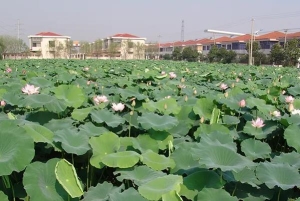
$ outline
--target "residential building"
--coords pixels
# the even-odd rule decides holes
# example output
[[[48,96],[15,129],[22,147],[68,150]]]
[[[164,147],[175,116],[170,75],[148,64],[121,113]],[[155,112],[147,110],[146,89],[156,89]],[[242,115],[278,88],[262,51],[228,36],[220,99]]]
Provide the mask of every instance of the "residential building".
[[[280,32],[276,31],[275,31],[256,37],[254,37],[255,42],[256,41],[259,41],[260,46],[261,50],[264,54],[270,54],[271,48],[272,50],[273,45],[279,43],[279,39],[285,37],[285,33]]]
[[[30,58],[41,58],[45,59],[58,58],[69,58],[71,46],[69,49],[68,46],[68,42],[70,41],[70,37],[69,36],[65,36],[51,32],[40,32],[40,33],[33,35],[28,36],[29,40],[29,46],[31,54]]]
[[[121,34],[116,34],[107,38],[103,39],[103,45],[102,43],[103,51],[103,57],[106,58],[127,59],[145,59],[145,46],[146,38],[139,37],[131,34],[125,33]]]

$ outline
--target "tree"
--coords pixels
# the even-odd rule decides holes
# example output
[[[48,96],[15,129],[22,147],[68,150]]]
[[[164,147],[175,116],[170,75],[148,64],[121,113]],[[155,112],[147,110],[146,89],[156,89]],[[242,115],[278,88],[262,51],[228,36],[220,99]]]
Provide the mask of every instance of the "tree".
[[[219,51],[217,46],[215,45],[213,45],[210,50],[208,54],[207,53],[207,58],[209,62],[217,62],[218,60],[218,53]]]
[[[182,55],[181,51],[179,47],[175,47],[174,51],[172,53],[173,60],[178,61],[180,61],[182,59]]]
[[[144,56],[145,54],[145,47],[143,43],[137,42],[137,44],[136,42],[134,46],[135,48],[136,58],[139,59],[146,57]]]
[[[123,39],[122,44],[121,46],[123,59],[127,60],[125,59],[127,59],[129,54],[133,52],[134,43],[130,40],[124,40]]]
[[[83,54],[90,54],[91,52],[91,44],[90,46],[89,42],[85,41],[81,41],[80,44],[81,44],[80,47],[79,52]]]
[[[237,55],[235,51],[229,50],[223,47],[222,48],[218,48],[218,47],[214,45],[210,50],[207,56],[209,62],[218,62],[226,64],[227,63],[231,63],[235,60]]]
[[[271,49],[270,55],[271,61],[275,63],[276,65],[280,65],[284,62],[285,54],[283,47],[279,44],[275,44]]]
[[[231,63],[235,61],[237,55],[235,51],[231,50],[226,50],[226,54],[225,54],[223,59],[222,62],[223,63],[227,64]]]
[[[191,48],[191,47],[187,47],[183,49],[182,53],[182,57],[183,59],[188,61],[189,62],[194,62],[198,61],[199,55],[198,51]]]
[[[65,53],[67,54],[67,58],[71,58],[71,54],[75,53],[73,45],[73,40],[66,40],[65,44],[64,48],[65,46]]]
[[[25,42],[21,39],[19,39],[15,37],[8,35],[2,35],[4,36],[0,36],[0,40],[2,45],[1,46],[1,53],[2,55],[6,53],[13,53],[11,54],[21,53],[27,51],[28,47]]]
[[[99,55],[103,54],[102,53],[103,43],[101,39],[99,39],[97,40],[93,43],[93,47],[92,51],[93,49],[93,54],[95,54],[98,60]]]
[[[292,39],[294,40],[291,40],[286,43],[285,52],[285,65],[288,66],[294,66],[297,62],[300,56],[299,41],[296,39]]]
[[[261,49],[260,45],[258,41],[253,41],[252,50],[252,57],[254,58],[254,62],[255,62],[255,58],[257,57],[261,57],[262,56],[260,50]],[[250,49],[250,45],[249,41],[246,45],[246,49],[248,53],[249,56],[250,51],[249,53]]]
[[[111,60],[111,58],[115,58],[116,55],[118,51],[117,52],[119,45],[119,43],[113,42],[111,42],[108,47],[108,52],[107,52],[110,58]]]
[[[148,43],[145,47],[145,52],[146,56],[150,59],[155,59],[155,58],[158,54],[158,44],[156,43]]]
[[[169,54],[165,54],[164,56],[163,54],[163,59],[166,60],[172,60],[172,56]]]
[[[2,55],[5,48],[3,40],[0,38],[0,60],[4,59],[3,58],[3,56]]]

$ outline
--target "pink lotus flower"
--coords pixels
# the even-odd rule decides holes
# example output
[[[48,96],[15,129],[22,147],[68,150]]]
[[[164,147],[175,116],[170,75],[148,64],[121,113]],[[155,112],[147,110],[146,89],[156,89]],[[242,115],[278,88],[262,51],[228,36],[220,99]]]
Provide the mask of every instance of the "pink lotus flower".
[[[294,109],[291,113],[294,115],[298,114],[299,116],[300,114],[300,110],[298,109]]]
[[[22,92],[25,94],[31,95],[32,94],[38,94],[39,92],[39,88],[41,87],[36,87],[33,85],[26,84],[25,87],[22,88]]]
[[[93,82],[89,80],[88,82],[87,80],[87,85],[89,85]]]
[[[9,66],[6,70],[6,73],[11,73],[12,71],[12,70]]]
[[[121,112],[125,107],[125,105],[121,103],[115,104],[117,103],[112,103],[112,109],[115,111],[120,111]]]
[[[4,107],[6,104],[6,103],[3,99],[0,103],[0,106]]]
[[[108,101],[107,97],[103,95],[104,96],[97,96],[93,97],[93,99],[96,105],[99,105],[101,103],[109,102]]]
[[[280,117],[281,115],[279,111],[275,111],[271,114],[276,117]]]
[[[162,70],[161,75],[165,75],[166,73],[167,72],[163,71]]]
[[[239,107],[241,107],[242,108],[246,106],[246,102],[243,98],[239,103]]]
[[[292,96],[289,96],[285,97],[286,104],[287,103],[293,103],[294,102],[294,98]]]
[[[174,72],[170,72],[169,75],[171,80],[172,79],[177,77],[177,76]]]
[[[225,90],[228,88],[228,85],[224,83],[223,83],[220,85],[220,89]]]
[[[265,126],[264,121],[260,118],[259,117],[255,120],[252,120],[252,124],[251,125],[256,128],[263,128],[261,127]]]

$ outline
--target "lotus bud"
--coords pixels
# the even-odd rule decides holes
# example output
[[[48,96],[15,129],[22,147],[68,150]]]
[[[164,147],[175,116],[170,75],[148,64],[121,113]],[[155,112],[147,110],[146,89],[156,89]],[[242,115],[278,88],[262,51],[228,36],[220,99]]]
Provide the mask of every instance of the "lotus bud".
[[[238,78],[236,78],[236,82],[239,82],[241,80]]]
[[[135,107],[136,103],[135,100],[133,100],[131,106]]]
[[[295,109],[293,103],[290,103],[289,106],[288,111],[289,109],[289,112],[293,111]]]
[[[187,97],[186,95],[184,99],[186,103],[188,100],[188,96]]]
[[[205,120],[203,116],[202,118],[201,116],[200,123],[204,123]]]
[[[134,113],[132,110],[130,113],[131,117]]]
[[[271,93],[270,92],[269,88],[267,91],[267,94]]]
[[[242,108],[246,106],[246,102],[243,98],[239,103],[239,107],[241,107]]]
[[[181,78],[181,81],[182,83],[186,81],[185,80],[184,78]]]
[[[197,94],[197,90],[195,89],[193,92],[194,96],[195,95]]]
[[[210,79],[208,79],[208,82],[210,82]]]
[[[233,82],[231,86],[233,89],[235,86],[235,84]]]
[[[224,93],[225,98],[229,97],[228,96],[228,92]]]
[[[3,99],[0,103],[0,106],[4,107],[6,104],[6,103]]]
[[[286,92],[284,89],[282,92],[282,94],[283,96]]]
[[[164,107],[165,111],[167,108],[167,104],[165,104]]]

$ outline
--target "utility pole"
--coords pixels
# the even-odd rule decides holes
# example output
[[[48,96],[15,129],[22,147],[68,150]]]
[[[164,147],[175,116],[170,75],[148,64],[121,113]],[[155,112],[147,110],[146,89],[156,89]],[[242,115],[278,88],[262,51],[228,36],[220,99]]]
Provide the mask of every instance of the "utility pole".
[[[287,33],[288,29],[286,29],[284,30],[285,34],[284,43],[284,49],[286,47],[287,35]]]
[[[181,33],[181,42],[184,42],[184,20],[182,20]]]
[[[158,61],[160,58],[160,38],[163,36],[159,35],[158,35]]]
[[[252,63],[253,59],[252,60],[253,56],[253,30],[254,20],[252,17],[251,22],[251,35],[250,44],[249,59],[249,65],[250,65],[254,64]]]
[[[20,48],[21,50],[20,45],[20,28],[21,24],[19,19],[18,18],[17,25],[17,37],[18,41],[17,46],[17,50],[18,52],[16,53],[20,53]]]

